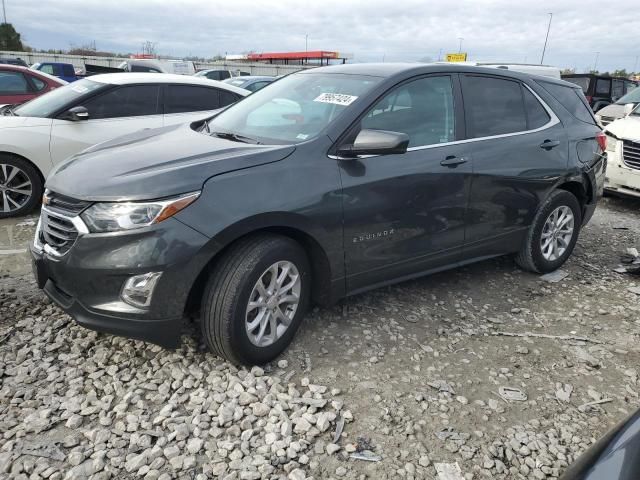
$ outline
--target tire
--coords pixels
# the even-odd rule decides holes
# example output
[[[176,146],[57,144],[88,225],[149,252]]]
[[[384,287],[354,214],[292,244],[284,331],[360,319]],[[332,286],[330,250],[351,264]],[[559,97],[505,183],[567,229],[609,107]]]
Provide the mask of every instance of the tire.
[[[32,211],[40,204],[43,191],[43,182],[38,171],[31,163],[19,157],[2,153],[0,156],[0,218],[5,218],[18,216],[26,214]]]
[[[548,273],[557,269],[564,264],[571,254],[577,241],[582,221],[581,206],[576,197],[568,191],[557,190],[552,192],[539,209],[529,230],[523,246],[515,258],[517,264],[525,270],[538,273]],[[545,229],[545,225],[553,213],[558,213],[556,219],[564,220],[568,217],[561,217],[563,211],[567,213],[570,211],[573,216],[573,227],[570,241],[565,233],[563,236],[560,232],[567,232],[566,228],[561,230],[557,236],[561,238],[561,243],[555,243],[559,245],[566,242],[566,246],[562,254],[560,247],[556,252],[558,258],[553,258],[553,254],[549,255],[549,248],[543,253],[542,235],[544,231],[547,240],[556,238]]]
[[[298,243],[289,238],[277,235],[265,234],[250,237],[240,241],[224,255],[212,274],[204,290],[201,323],[203,338],[211,351],[235,364],[258,365],[267,363],[282,353],[292,340],[308,307],[310,292],[309,263],[305,252]],[[287,267],[291,275],[290,279],[283,281],[283,286],[294,285],[287,295],[281,297],[294,298],[297,290],[298,301],[295,310],[290,303],[281,303],[279,312],[274,305],[278,305],[277,298],[267,296],[274,264],[280,277]],[[259,317],[271,319],[271,315],[276,315],[277,328],[272,328],[274,322],[258,322],[267,324],[263,337],[259,339],[260,326],[249,332]],[[257,304],[264,305],[248,311],[250,298]],[[282,310],[288,317],[288,327],[283,322]],[[292,279],[297,269],[298,287]],[[260,280],[266,287],[262,290],[257,286]],[[271,303],[261,300],[271,297]],[[263,298],[260,291],[266,293]]]

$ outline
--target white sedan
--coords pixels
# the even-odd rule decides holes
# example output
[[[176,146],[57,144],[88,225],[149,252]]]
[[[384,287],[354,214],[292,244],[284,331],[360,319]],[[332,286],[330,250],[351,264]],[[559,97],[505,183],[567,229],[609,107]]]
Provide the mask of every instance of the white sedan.
[[[40,202],[44,180],[54,165],[91,146],[139,130],[195,121],[206,118],[217,110],[233,103],[250,93],[246,90],[204,78],[179,75],[147,73],[117,73],[93,76],[64,86],[13,109],[4,109],[0,118],[0,218],[20,215],[29,212]]]

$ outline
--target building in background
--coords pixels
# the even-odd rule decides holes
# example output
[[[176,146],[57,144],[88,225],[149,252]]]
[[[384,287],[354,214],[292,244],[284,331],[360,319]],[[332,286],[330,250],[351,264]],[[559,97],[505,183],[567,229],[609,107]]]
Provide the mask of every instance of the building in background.
[[[328,65],[332,63],[346,63],[347,59],[352,58],[352,54],[340,54],[339,52],[331,51],[317,50],[318,51],[285,52],[253,53],[245,55],[226,55],[225,61],[236,61],[265,62],[270,64],[291,65],[315,65],[317,66]]]

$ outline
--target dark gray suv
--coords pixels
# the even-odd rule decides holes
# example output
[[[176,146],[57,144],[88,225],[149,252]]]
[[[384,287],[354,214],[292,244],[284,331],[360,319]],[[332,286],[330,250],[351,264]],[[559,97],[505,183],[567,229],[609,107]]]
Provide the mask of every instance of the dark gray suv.
[[[564,263],[574,248],[580,229],[592,216],[603,187],[605,167],[603,136],[578,86],[561,81],[495,69],[451,65],[361,64],[319,68],[283,77],[205,122],[147,130],[92,147],[59,166],[47,181],[41,216],[31,249],[37,283],[55,302],[86,327],[176,347],[185,313],[199,313],[203,336],[212,351],[236,363],[259,364],[273,359],[290,343],[310,303],[327,304],[354,293],[495,256],[514,253],[517,263],[529,271],[550,272]]]

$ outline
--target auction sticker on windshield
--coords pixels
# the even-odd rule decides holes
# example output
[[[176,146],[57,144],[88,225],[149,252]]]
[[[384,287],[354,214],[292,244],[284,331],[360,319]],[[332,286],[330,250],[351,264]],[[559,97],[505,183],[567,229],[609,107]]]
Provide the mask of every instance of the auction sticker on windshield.
[[[347,106],[354,102],[357,98],[359,97],[345,94],[329,93],[323,93],[316,97],[313,101],[317,102],[335,104],[340,105]]]

